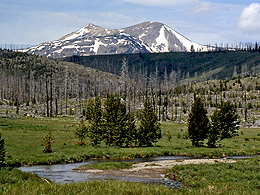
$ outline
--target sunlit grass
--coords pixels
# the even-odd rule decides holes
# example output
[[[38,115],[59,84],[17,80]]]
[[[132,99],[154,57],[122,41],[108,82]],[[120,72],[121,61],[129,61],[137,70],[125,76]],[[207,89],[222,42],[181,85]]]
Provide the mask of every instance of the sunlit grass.
[[[128,169],[132,167],[132,165],[136,163],[137,162],[106,162],[102,163],[88,164],[78,167],[76,170],[86,170],[90,169],[107,170],[111,170],[124,169]]]
[[[211,148],[203,147],[197,148],[192,146],[190,140],[184,139],[187,128],[185,124],[166,122],[162,122],[162,139],[155,143],[154,147],[138,148],[135,147],[129,148],[108,147],[103,143],[96,147],[92,147],[88,141],[86,145],[82,146],[74,144],[79,140],[76,140],[74,133],[79,121],[72,117],[38,118],[23,117],[19,119],[6,118],[0,117],[0,131],[5,140],[6,162],[10,164],[17,162],[30,165],[37,164],[49,164],[67,162],[83,161],[92,158],[112,158],[114,159],[119,158],[123,159],[132,158],[141,158],[155,156],[175,155],[182,156],[192,156],[221,157],[227,155],[233,155],[258,154],[260,146],[260,128],[250,129],[243,129],[239,132],[239,136],[234,138],[223,140],[218,148]],[[47,134],[50,129],[55,138],[55,142],[52,146],[53,153],[47,154],[42,152],[43,148],[42,141],[43,137]],[[172,136],[169,142],[168,135],[169,134]]]
[[[186,188],[179,190],[185,194],[250,194],[260,194],[260,170],[259,165],[260,161],[260,157],[254,157],[256,158],[239,160],[235,163],[229,164],[224,163],[208,164],[187,165],[183,165],[175,166],[169,171],[169,178],[182,182],[182,184],[186,186]]]
[[[71,117],[43,118],[28,118],[24,117],[19,119],[5,118],[0,118],[0,131],[5,140],[6,162],[10,164],[18,163],[31,165],[36,164],[48,164],[81,161],[91,158],[122,158],[120,159],[146,157],[164,155],[177,155],[196,156],[219,157],[227,155],[243,155],[258,154],[260,146],[260,128],[244,129],[239,130],[239,136],[231,139],[223,140],[218,148],[213,148],[201,147],[197,148],[192,146],[190,140],[184,138],[187,128],[185,124],[166,122],[162,123],[162,139],[155,143],[154,147],[140,148],[128,148],[108,147],[102,143],[100,146],[92,147],[87,140],[87,145],[82,146],[76,145],[77,140],[75,139],[74,132],[79,121]],[[89,182],[74,184],[55,184],[39,177],[15,170],[2,169],[0,172],[0,194],[174,194],[248,194],[259,194],[260,179],[259,172],[259,158],[253,159],[241,160],[234,164],[198,165],[175,166],[170,172],[171,175],[176,174],[176,180],[182,181],[187,188],[175,190],[161,186],[116,181],[96,182]],[[47,134],[50,129],[55,138],[55,142],[52,148],[54,153],[46,154],[42,152],[43,147],[41,143],[42,138]],[[103,163],[94,165],[100,167],[86,167],[97,169],[120,169],[126,166],[131,166],[131,162],[126,165],[122,163]],[[170,142],[168,134],[172,135],[171,136]]]

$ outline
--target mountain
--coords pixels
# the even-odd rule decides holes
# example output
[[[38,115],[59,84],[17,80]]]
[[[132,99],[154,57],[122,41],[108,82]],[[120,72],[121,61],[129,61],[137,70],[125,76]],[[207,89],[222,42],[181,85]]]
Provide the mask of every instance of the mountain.
[[[104,28],[91,24],[89,24],[78,30],[62,37],[55,41],[42,43],[36,46],[30,48],[22,51],[30,53],[55,58],[59,58],[77,55],[84,56],[102,54],[115,54],[138,53],[140,52],[145,53],[157,53],[175,51],[191,51],[191,47],[193,47],[194,51],[207,51],[209,47],[194,43],[166,25],[158,22],[145,22],[139,24],[121,29],[114,29],[112,30]]]

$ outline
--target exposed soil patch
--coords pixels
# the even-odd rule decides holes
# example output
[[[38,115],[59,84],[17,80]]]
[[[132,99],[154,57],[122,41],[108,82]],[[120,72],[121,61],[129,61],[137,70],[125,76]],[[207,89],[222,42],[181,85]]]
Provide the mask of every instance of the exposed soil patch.
[[[77,172],[99,174],[105,174],[119,176],[135,177],[144,178],[163,178],[166,170],[171,168],[176,165],[197,164],[206,163],[210,164],[219,163],[232,163],[236,162],[236,161],[229,159],[189,159],[187,160],[169,160],[150,162],[145,162],[134,164],[131,169],[111,170],[95,170],[91,169],[83,170],[77,170]]]

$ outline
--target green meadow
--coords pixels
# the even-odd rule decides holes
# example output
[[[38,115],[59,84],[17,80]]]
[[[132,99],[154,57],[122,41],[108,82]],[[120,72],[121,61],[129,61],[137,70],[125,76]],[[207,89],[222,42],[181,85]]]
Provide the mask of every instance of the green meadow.
[[[212,148],[202,147],[196,148],[191,145],[191,141],[186,138],[186,133],[187,129],[186,124],[167,122],[161,123],[162,131],[162,139],[157,142],[154,147],[136,148],[138,147],[127,148],[109,147],[102,143],[96,147],[91,146],[87,139],[86,144],[82,146],[75,144],[78,140],[75,137],[74,133],[80,120],[72,117],[37,118],[25,117],[15,118],[7,116],[8,117],[0,117],[0,131],[5,142],[6,159],[6,163],[11,166],[64,163],[81,161],[85,161],[89,159],[124,159],[171,155],[205,157],[211,158],[236,155],[256,155],[260,153],[260,128],[241,128],[238,136],[230,139],[226,139],[219,143],[217,148]],[[260,166],[260,157],[239,160],[232,164],[223,164],[219,163],[214,165],[188,165],[176,166],[167,172],[170,178],[175,174],[174,179],[183,183],[187,187],[175,190],[161,186],[117,181],[95,182],[90,182],[71,184],[57,184],[47,180],[31,174],[21,172],[15,169],[2,168],[0,172],[0,194],[110,194],[212,194],[259,194],[260,188]],[[52,146],[53,153],[46,154],[42,152],[43,148],[42,139],[50,130],[55,139],[55,141]],[[108,169],[120,168],[131,165],[116,164],[103,164]]]
[[[186,139],[185,133],[186,135],[187,128],[185,124],[181,124],[169,122],[164,122],[161,124],[162,132],[162,139],[155,143],[153,147],[136,148],[138,147],[127,148],[109,147],[102,143],[96,147],[91,146],[88,141],[82,146],[75,144],[78,141],[75,137],[74,133],[80,120],[70,117],[38,118],[25,117],[17,118],[16,119],[9,117],[0,117],[0,131],[5,142],[6,158],[6,163],[10,164],[19,163],[23,165],[50,164],[67,162],[72,161],[84,161],[91,158],[118,159],[144,158],[146,157],[171,155],[205,157],[222,157],[226,155],[255,155],[260,153],[260,128],[241,128],[239,131],[239,136],[230,139],[226,139],[219,143],[219,147],[215,148],[200,147],[198,148],[192,146],[190,140]],[[42,151],[44,147],[42,143],[43,137],[48,134],[49,129],[56,140],[55,141],[52,146],[53,153],[43,153]],[[169,142],[169,134],[172,136]]]

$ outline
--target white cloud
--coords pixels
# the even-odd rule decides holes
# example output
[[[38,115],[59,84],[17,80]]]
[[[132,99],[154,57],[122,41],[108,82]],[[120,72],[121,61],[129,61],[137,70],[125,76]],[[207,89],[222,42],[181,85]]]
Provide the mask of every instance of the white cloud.
[[[213,9],[212,11],[211,3],[209,2],[201,2],[200,4],[194,7],[191,11],[192,14],[201,14],[199,13],[205,14],[203,13],[209,14],[213,14]]]
[[[200,1],[198,0],[122,0],[122,1],[131,3],[143,5],[150,6],[173,6],[180,5],[189,4]]]
[[[253,3],[249,6],[244,8],[243,12],[242,12],[238,21],[238,27],[243,31],[247,33],[254,34],[259,34],[260,28],[260,4],[258,3]]]

